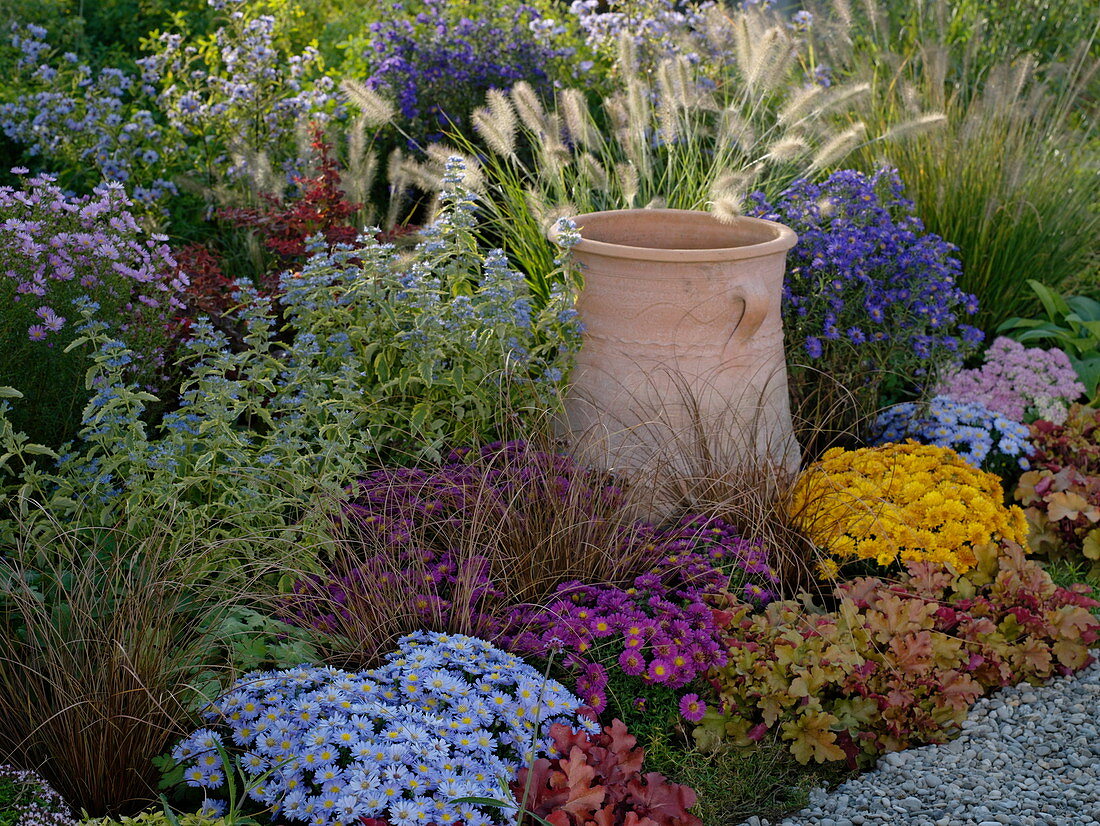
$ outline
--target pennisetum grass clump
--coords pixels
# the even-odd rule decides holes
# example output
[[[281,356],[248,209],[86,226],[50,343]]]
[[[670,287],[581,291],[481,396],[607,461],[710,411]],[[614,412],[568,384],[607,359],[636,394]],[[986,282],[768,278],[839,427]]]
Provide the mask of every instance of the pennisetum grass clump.
[[[1100,214],[1094,207],[1100,198],[1100,177],[1096,173],[1096,118],[1079,119],[1079,108],[1100,65],[1083,51],[1066,67],[1067,81],[1059,90],[1039,76],[1034,61],[1003,62],[991,67],[979,91],[968,95],[963,88],[947,89],[933,64],[925,64],[907,86],[898,83],[883,99],[875,120],[897,119],[907,94],[922,102],[944,97],[941,127],[914,141],[897,125],[888,129],[882,142],[861,150],[862,164],[884,164],[897,168],[927,229],[957,245],[963,265],[960,287],[979,297],[978,325],[990,330],[1007,317],[1026,314],[1035,302],[1026,285],[1027,273],[1043,273],[1044,282],[1063,291],[1096,259]]]
[[[802,40],[779,18],[752,10],[709,15],[707,37],[735,47],[717,51],[722,65],[702,67],[681,56],[665,58],[651,75],[639,72],[633,43],[624,34],[615,71],[617,88],[598,102],[577,88],[560,90],[551,105],[544,105],[528,84],[519,83],[509,92],[493,91],[471,118],[478,138],[455,133],[449,136],[465,154],[480,159],[485,235],[503,248],[534,282],[536,292],[544,294],[553,253],[545,240],[545,229],[559,217],[593,211],[654,206],[685,209],[710,209],[722,217],[735,217],[748,193],[757,188],[776,195],[787,183],[851,152],[865,138],[854,107],[869,92],[866,84],[848,84],[820,90],[803,70]]]
[[[1009,13],[982,20],[983,32],[963,28],[963,21],[977,12],[963,4],[926,4],[902,16],[892,4],[864,2],[854,15],[844,4],[813,4],[812,48],[843,75],[871,88],[859,116],[876,139],[858,143],[844,159],[867,172],[882,166],[896,168],[927,230],[956,245],[963,264],[959,287],[979,297],[977,324],[988,332],[1008,316],[1025,315],[1035,304],[1026,286],[1027,274],[1039,272],[1055,290],[1068,290],[1095,265],[1100,235],[1100,178],[1097,174],[1095,86],[1100,68],[1095,49],[1098,27],[1075,25],[1070,21],[1024,21]],[[1050,25],[1062,26],[1067,35],[1052,53],[1044,33]],[[821,158],[822,169],[840,164],[840,158]]]

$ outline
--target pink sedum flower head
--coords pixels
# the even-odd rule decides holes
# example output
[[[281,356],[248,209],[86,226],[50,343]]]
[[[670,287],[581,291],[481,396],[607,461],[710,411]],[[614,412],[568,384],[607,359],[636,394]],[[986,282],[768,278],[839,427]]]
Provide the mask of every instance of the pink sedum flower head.
[[[946,376],[937,387],[937,394],[968,403],[979,403],[1013,421],[1027,423],[1041,418],[1058,423],[1065,422],[1068,405],[1086,392],[1066,354],[1060,349],[1029,348],[1007,337],[998,337],[985,353],[984,364],[979,368],[959,370]]]

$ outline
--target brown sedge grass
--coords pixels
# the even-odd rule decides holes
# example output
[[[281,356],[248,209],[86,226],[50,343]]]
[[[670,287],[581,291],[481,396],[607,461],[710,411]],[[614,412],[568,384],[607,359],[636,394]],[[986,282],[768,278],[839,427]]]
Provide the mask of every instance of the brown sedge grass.
[[[225,555],[224,544],[246,543],[275,550],[286,542],[277,533],[238,528],[235,541],[206,539],[184,510],[170,511],[137,528],[55,524],[52,532],[24,531],[5,564],[0,604],[0,761],[39,771],[74,809],[94,816],[132,814],[157,799],[161,772],[152,762],[199,723],[198,712],[237,676],[231,652],[237,635],[222,623],[239,605],[274,611],[269,580],[279,565],[258,565],[240,561],[234,577],[219,578],[209,559]],[[273,557],[287,557],[285,547]]]
[[[441,515],[420,520],[402,541],[387,543],[371,531],[358,529],[352,519],[333,520],[321,562],[327,581],[350,574],[370,559],[381,574],[357,587],[344,587],[346,614],[334,613],[329,657],[346,665],[375,665],[401,635],[422,629],[478,635],[487,631],[476,624],[473,615],[478,602],[476,573],[485,564],[493,586],[504,592],[506,606],[545,603],[561,583],[572,580],[621,584],[645,571],[652,558],[641,543],[624,542],[638,520],[634,505],[589,497],[592,491],[613,483],[611,476],[579,465],[554,470],[546,460],[533,463],[501,453],[481,459],[475,446],[464,460],[486,471],[486,479],[502,474],[516,483],[502,498],[491,484],[475,487],[457,522]],[[530,451],[551,457],[565,446],[553,435],[552,410],[529,410],[502,415],[501,432],[528,443]],[[435,600],[419,605],[408,587],[409,580],[426,583],[428,571],[420,550],[450,551],[457,564],[457,577],[445,607]],[[292,599],[303,607],[323,608],[329,600],[324,595]],[[386,483],[408,490],[409,482],[390,480]]]
[[[766,548],[782,580],[782,595],[790,598],[807,589],[822,595],[829,588],[815,573],[824,553],[809,540],[805,527],[812,517],[791,511],[792,492],[799,475],[751,458],[755,432],[725,434],[705,423],[690,385],[679,377],[679,403],[691,411],[691,426],[677,433],[665,426],[664,448],[639,467],[592,465],[591,455],[574,453],[561,421],[561,402],[549,410],[502,411],[498,427],[502,437],[526,440],[535,451],[572,455],[577,463],[564,479],[567,495],[550,495],[540,472],[525,480],[513,459],[501,456],[478,460],[475,449],[466,459],[476,465],[517,478],[518,484],[501,500],[489,486],[474,490],[461,522],[429,517],[417,523],[401,543],[387,544],[371,531],[357,530],[353,521],[332,519],[315,568],[301,570],[302,576],[322,570],[328,582],[350,574],[369,560],[381,572],[373,578],[343,589],[346,612],[334,611],[326,594],[297,595],[287,604],[331,615],[327,658],[344,666],[374,666],[400,636],[422,628],[475,635],[486,632],[475,624],[476,586],[474,571],[485,560],[493,585],[503,591],[509,604],[546,604],[559,584],[571,580],[622,585],[647,569],[647,549],[621,541],[640,520],[669,524],[689,514],[719,517],[736,526],[744,538]],[[429,573],[418,549],[450,550],[459,569],[446,606],[433,599],[420,603],[409,590],[408,581],[427,582]],[[621,504],[593,503],[587,495],[594,480],[620,486],[626,496]],[[618,427],[606,420],[593,425],[593,429]],[[324,511],[334,514],[339,503],[330,502]],[[840,440],[853,440],[852,433],[842,433]]]

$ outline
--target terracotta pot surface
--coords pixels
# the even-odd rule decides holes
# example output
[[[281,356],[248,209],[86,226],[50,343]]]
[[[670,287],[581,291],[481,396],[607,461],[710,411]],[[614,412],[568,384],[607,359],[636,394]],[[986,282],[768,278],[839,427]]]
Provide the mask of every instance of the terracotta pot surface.
[[[701,435],[711,451],[729,461],[759,460],[795,472],[801,454],[793,434],[787,385],[780,304],[786,253],[798,240],[794,232],[778,223],[743,216],[726,225],[704,211],[641,209],[584,214],[573,218],[583,239],[571,251],[585,278],[576,306],[586,330],[567,397],[564,427],[585,459],[615,469],[626,470],[664,465],[669,472],[692,473]]]

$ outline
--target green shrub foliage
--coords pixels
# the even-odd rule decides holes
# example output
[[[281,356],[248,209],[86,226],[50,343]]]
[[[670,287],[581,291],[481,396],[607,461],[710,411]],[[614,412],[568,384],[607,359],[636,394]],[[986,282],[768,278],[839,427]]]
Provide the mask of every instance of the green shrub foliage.
[[[83,506],[102,524],[119,512],[137,512],[150,503],[187,505],[211,522],[251,513],[265,525],[278,528],[301,517],[300,508],[323,491],[335,495],[370,462],[396,458],[437,458],[445,447],[492,440],[505,423],[506,411],[552,406],[579,335],[570,297],[562,293],[535,312],[524,280],[498,251],[481,257],[472,238],[473,198],[458,182],[462,170],[451,165],[441,217],[408,256],[365,235],[357,246],[317,252],[301,271],[285,274],[281,312],[289,327],[289,342],[277,338],[277,312],[271,300],[242,282],[237,295],[246,332],[242,346],[234,351],[226,335],[207,322],[197,322],[184,349],[191,364],[180,391],[179,406],[151,430],[141,416],[154,397],[128,381],[126,367],[133,355],[84,304],[80,343],[92,347],[89,383],[96,390],[86,409],[78,441],[51,467],[34,462],[25,437],[0,422],[3,460],[21,469],[20,508],[26,512],[29,498],[50,502],[56,517]]]

